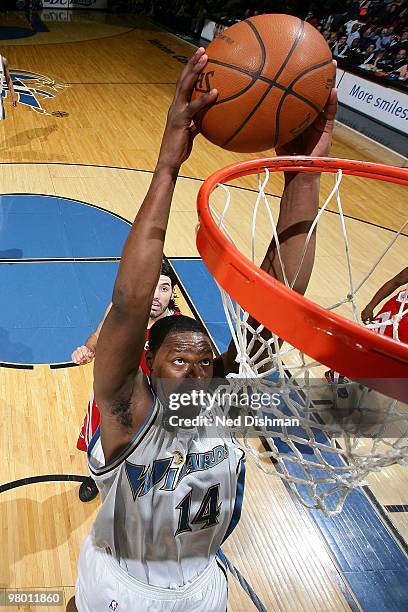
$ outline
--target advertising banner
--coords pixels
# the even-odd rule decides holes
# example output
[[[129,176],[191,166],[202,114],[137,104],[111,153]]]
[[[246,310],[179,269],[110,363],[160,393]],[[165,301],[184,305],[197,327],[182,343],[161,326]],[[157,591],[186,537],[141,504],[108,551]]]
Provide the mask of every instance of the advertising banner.
[[[108,0],[42,0],[42,5],[44,9],[73,9],[77,8],[96,9],[107,9]]]
[[[408,125],[408,95],[398,90],[383,86],[377,83],[344,71],[339,69],[337,72],[338,101],[346,106],[386,125],[391,128],[394,128],[406,134]]]

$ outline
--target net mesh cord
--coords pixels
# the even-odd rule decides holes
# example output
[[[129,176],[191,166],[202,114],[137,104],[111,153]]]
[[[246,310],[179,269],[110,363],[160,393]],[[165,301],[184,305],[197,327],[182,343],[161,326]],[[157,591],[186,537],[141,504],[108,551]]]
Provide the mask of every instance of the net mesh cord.
[[[228,374],[229,393],[243,393],[243,380],[251,379],[251,393],[272,393],[277,390],[283,400],[279,405],[262,406],[261,413],[272,417],[279,425],[242,431],[237,441],[263,471],[286,481],[296,497],[305,507],[321,509],[328,516],[340,513],[347,496],[353,488],[365,483],[368,474],[396,463],[408,464],[408,406],[349,380],[337,373],[332,373],[329,384],[324,377],[325,368],[269,330],[266,334],[262,325],[251,326],[250,314],[244,310],[218,284],[228,325],[237,350],[238,374]],[[346,220],[341,199],[340,186],[343,177],[340,169],[334,177],[334,185],[310,227],[294,277],[289,284],[282,257],[275,219],[266,190],[270,174],[267,168],[258,177],[258,192],[252,209],[252,221],[248,238],[251,259],[255,263],[258,212],[263,206],[269,222],[285,284],[292,289],[301,270],[310,240],[319,221],[331,202],[335,202],[339,218],[347,271],[348,287],[347,295],[335,303],[324,306],[334,311],[344,304],[349,303],[353,320],[361,325],[356,296],[408,225],[408,218],[402,225],[376,259],[365,276],[357,281],[354,274]],[[225,196],[224,205],[215,207],[210,203],[211,212],[219,227],[231,243],[237,248],[229,228],[233,208],[231,192],[228,186],[220,183],[214,193],[222,189]],[[375,332],[383,333],[385,325],[392,325],[394,338],[398,340],[398,328],[403,317],[408,316],[408,290],[402,296],[398,314],[389,319],[375,321],[368,326]],[[284,424],[286,418],[295,418],[300,425],[288,427]],[[260,447],[259,438],[266,439],[265,448]]]

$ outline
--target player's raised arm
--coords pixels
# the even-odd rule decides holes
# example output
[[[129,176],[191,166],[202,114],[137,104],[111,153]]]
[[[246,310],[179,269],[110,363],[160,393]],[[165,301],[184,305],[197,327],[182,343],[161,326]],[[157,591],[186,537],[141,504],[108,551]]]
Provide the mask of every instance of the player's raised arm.
[[[282,260],[288,281],[291,285],[301,257],[307,234],[318,211],[320,182],[320,175],[316,173],[294,172],[286,172],[285,177],[285,186],[281,201],[277,229]],[[275,150],[278,156],[291,156],[298,155],[317,157],[327,157],[330,152],[334,124],[337,107],[337,92],[333,89],[325,108],[307,130],[286,145]],[[316,238],[316,232],[314,232],[308,245],[302,267],[292,288],[299,293],[304,294],[311,276],[314,262]],[[261,268],[277,279],[283,282],[283,273],[278,257],[275,241],[272,240],[262,263]],[[231,342],[227,352],[220,356],[215,366],[216,373],[237,371],[239,365],[235,362],[236,354],[235,342]],[[252,319],[251,325],[257,327],[258,323]]]
[[[170,106],[157,164],[149,189],[136,217],[123,250],[119,269],[113,290],[112,307],[102,327],[98,342],[94,373],[94,388],[96,401],[101,410],[103,426],[104,414],[112,416],[114,402],[130,402],[145,341],[146,329],[154,293],[160,273],[165,238],[173,193],[180,166],[189,157],[196,131],[192,120],[195,114],[216,99],[217,91],[210,91],[191,102],[191,96],[197,77],[207,61],[204,48],[199,48],[185,67],[178,81],[174,98]]]
[[[400,287],[408,284],[408,267],[406,267],[394,277],[382,285],[361,313],[361,318],[364,323],[372,321],[374,317],[373,311],[381,302]]]

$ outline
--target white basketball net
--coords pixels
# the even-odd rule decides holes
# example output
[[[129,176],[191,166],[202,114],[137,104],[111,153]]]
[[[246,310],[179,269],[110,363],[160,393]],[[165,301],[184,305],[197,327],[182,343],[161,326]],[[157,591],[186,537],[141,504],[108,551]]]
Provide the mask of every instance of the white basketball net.
[[[347,496],[352,489],[363,484],[368,474],[396,463],[408,464],[408,406],[332,372],[328,383],[324,375],[326,368],[286,342],[282,344],[274,333],[267,334],[267,339],[262,337],[263,326],[251,327],[248,314],[220,287],[226,318],[236,346],[240,373],[228,375],[232,390],[242,391],[242,379],[255,379],[250,387],[258,392],[278,390],[284,400],[283,405],[263,407],[262,414],[277,419],[296,417],[299,421],[300,427],[274,426],[256,430],[248,429],[237,441],[264,472],[281,478],[287,483],[297,498],[307,507],[321,509],[327,516],[340,513]],[[317,215],[306,238],[302,256],[295,277],[299,274],[312,233],[331,201],[336,201],[342,233],[348,274],[348,291],[345,298],[327,307],[334,310],[347,303],[351,305],[352,316],[357,323],[361,323],[356,297],[358,293],[399,238],[408,223],[407,219],[378,256],[364,277],[356,281],[351,260],[346,220],[339,189],[343,174],[339,169],[330,193]],[[258,175],[259,192],[254,202],[248,240],[251,245],[251,258],[255,263],[257,218],[260,208],[264,207],[270,223],[271,234],[275,239],[286,285],[290,287],[283,267],[276,225],[269,197],[265,192],[270,173],[266,168],[263,175]],[[224,189],[226,201],[222,207],[211,204],[211,211],[219,227],[234,245],[230,223],[234,218],[230,188],[220,183],[214,193]],[[408,290],[400,292],[400,309],[394,317],[369,324],[370,328],[383,332],[385,326],[392,325],[394,338],[398,340],[398,329],[402,318],[408,314]],[[260,438],[264,438],[266,448],[261,447]]]

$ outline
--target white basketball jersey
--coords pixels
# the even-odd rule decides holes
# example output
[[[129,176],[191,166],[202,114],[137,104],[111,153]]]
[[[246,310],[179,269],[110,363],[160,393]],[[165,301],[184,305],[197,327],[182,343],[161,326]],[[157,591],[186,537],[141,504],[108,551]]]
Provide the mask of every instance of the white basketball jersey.
[[[0,54],[0,120],[1,120],[5,119],[4,102],[4,97],[3,99],[4,92],[5,74],[4,67],[3,58]]]
[[[93,527],[94,544],[107,550],[131,576],[144,583],[163,588],[177,588],[185,585],[203,572],[214,558],[222,542],[232,531],[240,517],[245,475],[244,453],[230,441],[219,438],[208,438],[204,427],[168,431],[163,425],[163,406],[154,398],[150,413],[143,426],[125,450],[112,462],[105,464],[98,428],[88,448],[89,468],[101,494],[102,504]]]

